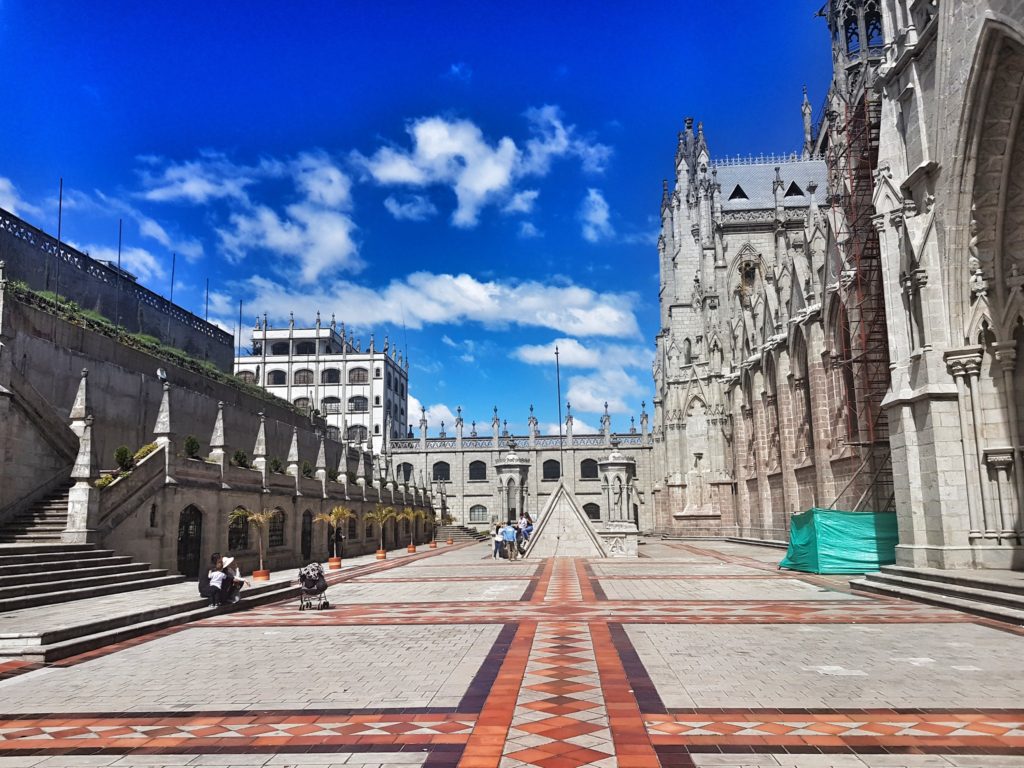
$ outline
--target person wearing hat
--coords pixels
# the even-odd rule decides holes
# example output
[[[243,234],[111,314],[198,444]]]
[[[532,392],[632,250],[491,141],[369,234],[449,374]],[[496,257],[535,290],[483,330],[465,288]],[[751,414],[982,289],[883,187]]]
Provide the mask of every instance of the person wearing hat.
[[[239,592],[248,582],[241,578],[234,557],[230,556],[223,558],[221,570],[224,576],[220,588],[221,595],[219,601],[223,603],[230,602],[236,602],[240,599]]]

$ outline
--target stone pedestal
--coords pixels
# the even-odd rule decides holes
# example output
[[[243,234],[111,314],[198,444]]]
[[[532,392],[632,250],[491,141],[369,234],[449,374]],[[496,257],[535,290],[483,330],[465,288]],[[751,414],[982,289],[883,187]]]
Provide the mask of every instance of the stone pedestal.
[[[597,533],[601,537],[607,557],[616,557],[633,558],[638,557],[638,543],[639,533],[635,524],[628,522],[610,522],[598,529]]]

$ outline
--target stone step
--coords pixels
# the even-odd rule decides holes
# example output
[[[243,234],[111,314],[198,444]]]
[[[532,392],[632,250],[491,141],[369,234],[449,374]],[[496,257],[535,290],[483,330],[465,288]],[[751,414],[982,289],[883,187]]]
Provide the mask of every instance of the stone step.
[[[28,533],[11,536],[7,536],[0,533],[0,544],[59,544],[61,540],[60,534],[48,533]]]
[[[90,548],[82,549],[71,549],[67,550],[63,547],[44,547],[35,546],[27,549],[32,549],[21,554],[0,554],[0,570],[15,566],[25,566],[34,567],[39,564],[54,563],[60,563],[66,561],[79,561],[109,558],[114,556],[114,551]],[[10,545],[0,546],[0,552],[5,552]],[[55,551],[34,551],[38,549]],[[84,545],[89,548],[94,545]]]
[[[67,511],[49,511],[47,512],[41,512],[23,513],[15,516],[5,523],[5,527],[9,525],[21,525],[46,522],[59,522],[66,525],[67,515]]]
[[[961,571],[944,571],[935,569],[919,568],[892,565],[882,566],[880,570],[883,574],[905,576],[911,578],[957,585],[959,586],[1007,593],[1024,596],[1024,574],[1020,574],[1019,584],[993,578],[982,571],[967,572]]]
[[[0,577],[22,574],[36,574],[48,571],[66,571],[76,569],[95,568],[132,562],[132,556],[113,556],[111,550],[102,550],[100,555],[95,557],[87,557],[92,553],[82,553],[75,557],[76,553],[68,553],[68,557],[38,555],[33,560],[8,563],[4,563],[5,558],[0,558]]]
[[[195,599],[157,609],[145,609],[145,590],[139,589],[140,608],[139,612],[40,633],[0,634],[0,659],[13,657],[36,662],[48,662],[65,658],[156,631],[210,617],[297,597],[300,591],[298,586],[289,582],[255,586],[244,590],[238,603],[211,608],[205,599]]]
[[[62,555],[89,556],[82,553],[109,552],[109,550],[99,550],[96,545],[87,543],[77,544],[57,543],[59,544],[0,544],[0,564],[15,562],[28,562],[31,558],[41,555]]]
[[[149,570],[149,565],[145,563],[132,563],[130,557],[120,557],[101,560],[85,567],[60,570],[44,569],[38,569],[28,572],[7,575],[0,571],[0,595],[5,587],[29,584],[41,586],[56,581],[78,581],[120,574],[126,574]],[[110,563],[109,560],[116,560],[121,562]]]
[[[904,583],[900,584],[876,580],[871,578],[877,574],[866,574],[863,578],[853,579],[849,582],[852,589],[857,592],[905,599],[951,609],[994,620],[1024,626],[1024,611],[1002,605],[926,589],[917,588],[913,585]],[[918,580],[917,587],[923,585],[925,580]]]
[[[1024,611],[1024,595],[993,589],[962,586],[956,583],[920,578],[897,573],[881,572],[875,572],[863,575],[865,580],[872,583],[904,587],[909,589],[1011,608]]]
[[[46,584],[38,588],[19,586],[0,590],[0,612],[60,603],[120,592],[132,591],[167,584],[180,583],[185,578],[177,575],[166,575],[167,571],[144,571],[139,573],[119,574],[108,577],[69,581],[59,585]]]

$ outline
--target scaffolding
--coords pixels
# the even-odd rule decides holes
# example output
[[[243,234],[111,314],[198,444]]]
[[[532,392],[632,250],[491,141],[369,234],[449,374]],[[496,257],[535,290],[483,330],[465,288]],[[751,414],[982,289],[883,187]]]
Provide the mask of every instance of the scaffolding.
[[[835,242],[830,269],[833,290],[838,291],[836,365],[846,394],[843,404],[847,443],[857,448],[863,461],[833,503],[833,507],[852,489],[860,495],[852,509],[894,509],[893,486],[888,423],[881,404],[890,386],[889,351],[880,245],[874,222],[873,193],[878,154],[881,110],[880,99],[867,82],[870,65],[865,61],[851,71],[845,92],[837,88],[828,118],[832,140],[827,155]]]

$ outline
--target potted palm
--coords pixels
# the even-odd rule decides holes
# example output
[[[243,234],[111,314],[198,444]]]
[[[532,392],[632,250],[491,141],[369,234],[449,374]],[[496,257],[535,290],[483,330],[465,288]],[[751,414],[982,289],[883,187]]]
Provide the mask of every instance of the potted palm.
[[[331,552],[328,561],[328,570],[340,570],[342,558],[338,555],[337,549],[338,533],[342,526],[355,516],[355,512],[351,509],[343,506],[334,506],[330,511],[319,513],[313,521],[326,523],[329,527],[331,534]]]
[[[428,517],[431,528],[431,540],[428,548],[433,549],[437,548],[436,532],[437,530],[437,519],[433,510],[428,511],[423,509],[422,513],[426,519]]]
[[[277,510],[265,508],[259,511],[251,511],[243,507],[238,507],[229,514],[229,523],[244,522],[256,529],[259,563],[259,568],[253,571],[252,576],[253,581],[269,581],[270,571],[264,569],[264,533],[279,514]]]
[[[410,525],[412,532],[407,548],[407,552],[412,553],[416,553],[415,536],[415,526],[418,519],[418,513],[410,507],[406,507],[395,513],[395,520],[407,521]]]
[[[454,522],[454,518],[445,509],[442,512],[442,525],[447,526],[451,526]],[[446,541],[446,545],[452,545],[454,542],[451,531],[449,530]]]
[[[394,518],[395,514],[395,509],[379,503],[375,505],[374,509],[366,513],[366,519],[370,522],[378,527],[379,535],[379,548],[376,553],[376,559],[381,560],[386,559],[387,554],[384,544],[384,528],[387,522]]]

